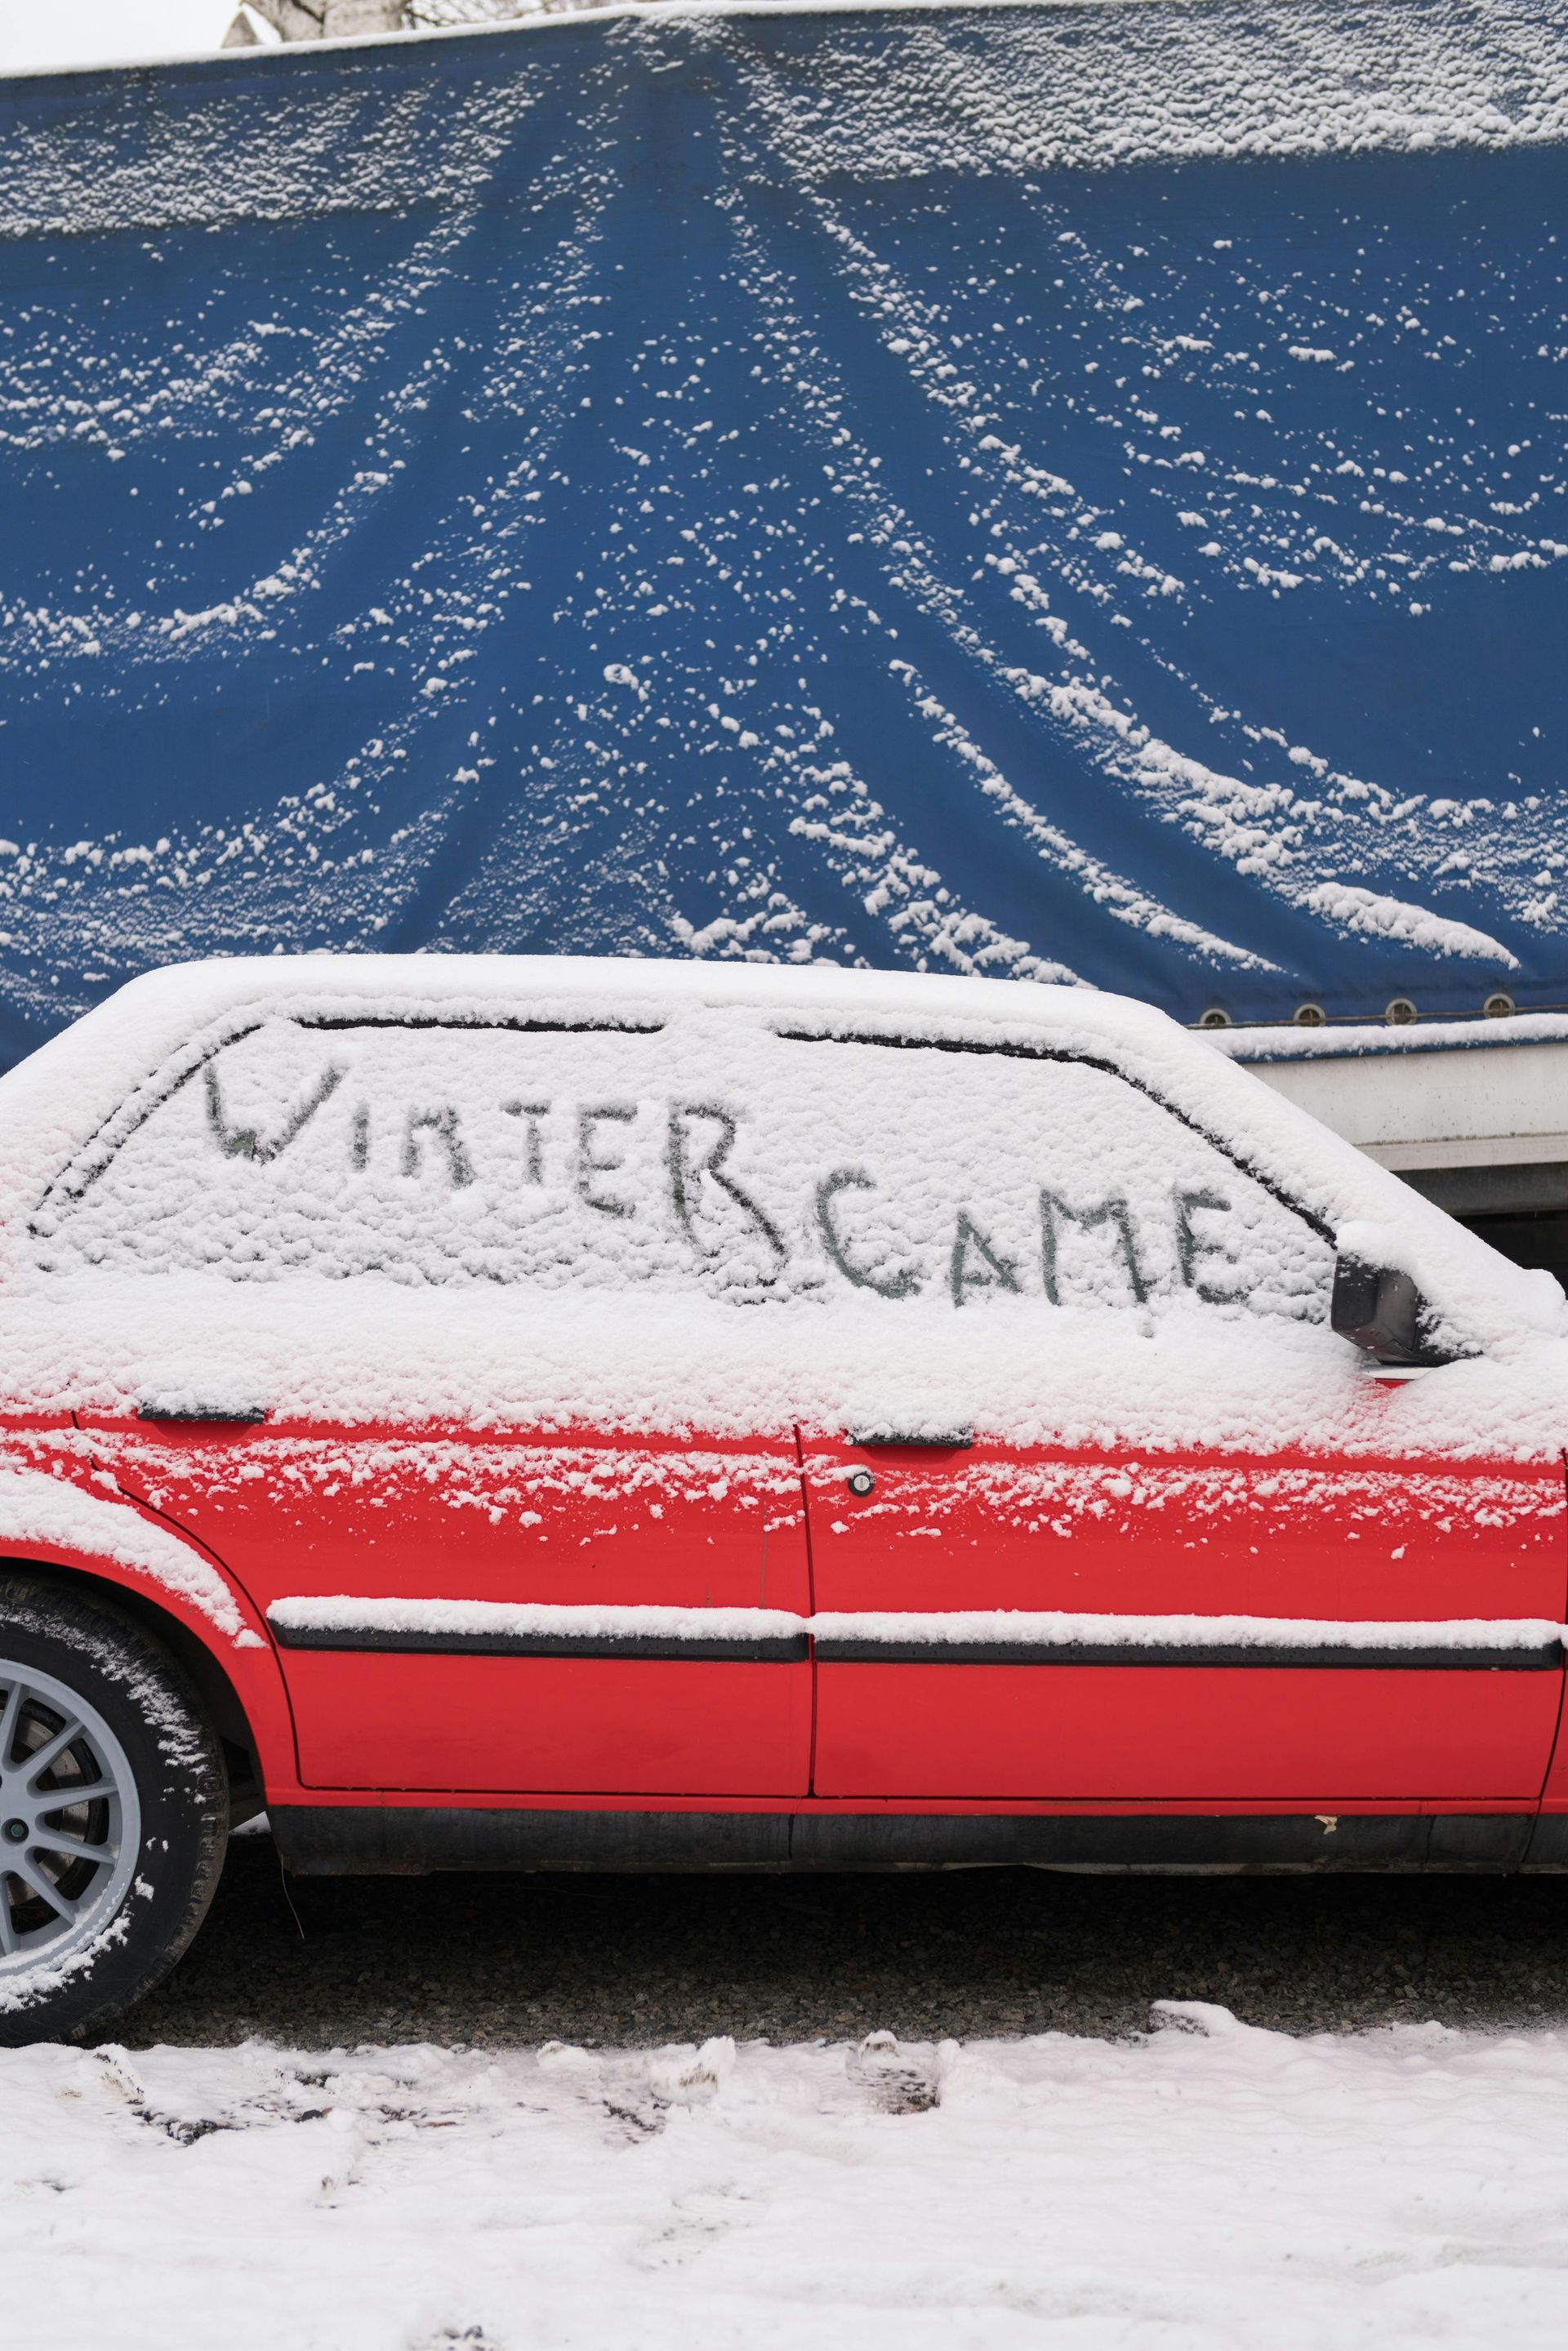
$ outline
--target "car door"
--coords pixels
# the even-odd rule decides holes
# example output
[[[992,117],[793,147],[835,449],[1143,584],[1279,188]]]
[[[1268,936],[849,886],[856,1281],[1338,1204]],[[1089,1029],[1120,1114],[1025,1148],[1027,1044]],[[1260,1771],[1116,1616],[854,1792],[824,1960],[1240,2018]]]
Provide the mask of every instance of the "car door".
[[[452,1020],[264,1019],[201,1056],[126,1134],[106,1165],[56,1202],[40,1225],[57,1267],[90,1264],[120,1321],[119,1397],[82,1415],[105,1475],[210,1546],[246,1586],[277,1641],[295,1716],[302,1782],[319,1788],[790,1797],[807,1786],[810,1708],[804,1516],[793,1431],[706,1435],[681,1410],[678,1315],[706,1176],[700,1152],[681,1176],[685,1225],[672,1198],[671,1144],[694,1123],[671,1091],[659,1020],[487,1019],[479,1007]],[[747,1252],[738,1243],[719,1270],[745,1290]],[[612,1423],[600,1409],[612,1371],[624,1388]]]
[[[826,1251],[849,1303],[895,1322],[913,1301],[948,1317],[946,1369],[935,1386],[893,1350],[853,1389],[852,1415],[803,1433],[813,1573],[818,1679],[814,1791],[825,1798],[1303,1804],[1533,1802],[1550,1755],[1560,1695],[1566,1557],[1562,1463],[1421,1457],[1400,1441],[1407,1397],[1365,1381],[1325,1325],[1333,1257],[1328,1235],[1207,1138],[1103,1064],[920,1038],[839,1034],[817,1041],[823,1116],[836,1119],[840,1164],[821,1195]]]

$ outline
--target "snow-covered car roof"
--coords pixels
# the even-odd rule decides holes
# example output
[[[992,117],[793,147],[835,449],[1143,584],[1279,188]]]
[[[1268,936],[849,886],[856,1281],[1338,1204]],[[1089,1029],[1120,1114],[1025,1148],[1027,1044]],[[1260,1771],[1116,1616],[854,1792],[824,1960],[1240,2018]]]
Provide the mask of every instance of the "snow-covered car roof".
[[[134,980],[0,1079],[0,1217],[8,1229],[26,1218],[51,1181],[120,1117],[132,1096],[158,1093],[242,1029],[267,1018],[486,1022],[548,1007],[553,1017],[592,1021],[635,1008],[668,1019],[694,1008],[751,1008],[830,1028],[842,1019],[888,1030],[1023,1046],[1108,1063],[1213,1138],[1269,1186],[1314,1214],[1344,1248],[1409,1270],[1443,1316],[1474,1345],[1490,1349],[1529,1333],[1568,1334],[1568,1305],[1552,1277],[1514,1267],[1405,1184],[1162,1012],[1124,997],[1030,982],[842,969],[633,958],[366,955],[216,959],[168,967]]]

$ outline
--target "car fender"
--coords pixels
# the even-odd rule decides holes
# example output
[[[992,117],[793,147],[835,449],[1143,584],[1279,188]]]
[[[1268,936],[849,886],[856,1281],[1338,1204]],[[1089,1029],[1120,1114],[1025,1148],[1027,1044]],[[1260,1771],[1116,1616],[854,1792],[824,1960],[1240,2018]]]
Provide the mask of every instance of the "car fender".
[[[22,1565],[53,1566],[132,1595],[194,1639],[231,1687],[245,1716],[268,1786],[290,1786],[296,1779],[292,1718],[274,1644],[256,1609],[205,1551],[129,1499],[83,1490],[68,1475],[0,1465],[0,1558]]]

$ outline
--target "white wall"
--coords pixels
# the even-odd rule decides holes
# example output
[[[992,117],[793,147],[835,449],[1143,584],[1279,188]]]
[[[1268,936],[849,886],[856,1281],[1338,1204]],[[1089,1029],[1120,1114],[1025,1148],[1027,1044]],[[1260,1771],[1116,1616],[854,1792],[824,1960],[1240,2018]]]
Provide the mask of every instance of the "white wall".
[[[1496,1165],[1568,1160],[1568,1044],[1564,1041],[1412,1050],[1401,1040],[1400,1049],[1349,1054],[1316,1053],[1301,1061],[1253,1060],[1244,1047],[1231,1050],[1260,1077],[1392,1169]]]

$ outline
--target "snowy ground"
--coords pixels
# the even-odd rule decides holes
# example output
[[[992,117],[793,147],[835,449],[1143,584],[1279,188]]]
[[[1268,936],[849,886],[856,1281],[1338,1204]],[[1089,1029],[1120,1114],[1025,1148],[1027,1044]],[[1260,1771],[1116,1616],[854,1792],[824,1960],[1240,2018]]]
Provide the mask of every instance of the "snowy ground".
[[[809,2344],[816,2350],[1045,2345],[1085,2351],[1207,2351],[1562,2344],[1568,2275],[1568,2034],[1478,2036],[1420,2024],[1364,2037],[1294,2040],[1239,2024],[1222,2008],[1167,2007],[1146,2039],[1114,2043],[1051,2034],[1014,2043],[751,2046],[617,2054],[559,2046],[495,2055],[415,2047],[307,2058],[256,2043],[232,2051],[39,2048],[0,2055],[0,2267],[11,2312],[32,2314],[51,2351],[169,2351],[185,2342],[253,2351],[402,2351],[570,2345],[588,2351]]]

